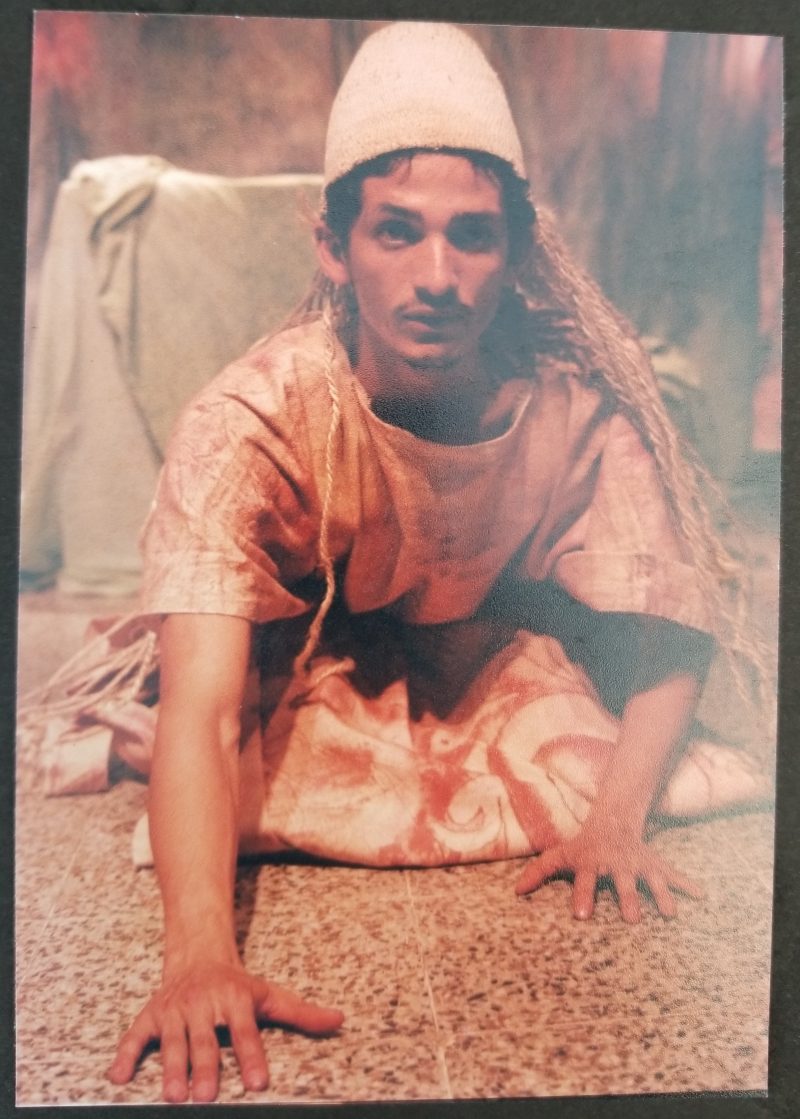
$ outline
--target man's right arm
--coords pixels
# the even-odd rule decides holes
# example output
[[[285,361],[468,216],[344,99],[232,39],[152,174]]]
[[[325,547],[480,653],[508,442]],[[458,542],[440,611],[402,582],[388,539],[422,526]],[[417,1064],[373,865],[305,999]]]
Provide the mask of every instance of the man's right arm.
[[[250,662],[251,626],[245,619],[225,616],[185,614],[167,617],[161,631],[161,692],[158,725],[150,783],[149,811],[152,846],[162,895],[165,923],[163,983],[122,1039],[108,1076],[117,1084],[129,1081],[144,1047],[153,1039],[161,1040],[164,1097],[172,1102],[188,1099],[191,1065],[191,1094],[196,1101],[212,1100],[217,1095],[219,1055],[215,1026],[227,1026],[246,1088],[261,1089],[268,1083],[267,1064],[256,1021],[268,1019],[315,1033],[329,1033],[342,1023],[340,1012],[319,1008],[243,969],[236,946],[233,898],[238,836],[240,719]]]

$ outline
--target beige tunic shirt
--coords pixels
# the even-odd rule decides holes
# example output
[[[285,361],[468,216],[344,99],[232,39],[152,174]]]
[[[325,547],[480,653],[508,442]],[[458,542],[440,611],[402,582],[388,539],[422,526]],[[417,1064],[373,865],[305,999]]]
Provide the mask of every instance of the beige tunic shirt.
[[[499,437],[470,445],[448,446],[425,440],[376,418],[341,346],[335,345],[332,372],[342,411],[333,454],[333,499],[330,535],[344,604],[354,614],[386,609],[407,623],[426,625],[470,618],[501,575],[513,581],[554,580],[578,600],[598,610],[652,613],[701,630],[709,624],[691,564],[676,541],[653,461],[631,423],[569,367],[542,360],[533,380],[506,386],[509,425]],[[301,615],[317,602],[317,552],[331,405],[324,364],[330,351],[321,321],[284,332],[255,348],[215,379],[188,408],[174,433],[144,537],[145,567],[144,610],[157,614],[177,612],[222,613],[264,622]]]
[[[623,614],[650,614],[702,630],[709,623],[692,566],[677,544],[652,458],[630,422],[570,367],[543,358],[531,379],[500,386],[491,410],[498,436],[464,446],[441,446],[377,418],[344,354],[318,322],[281,333],[229,367],[195,399],[174,434],[146,530],[144,608],[149,614],[222,613],[257,622],[252,683],[242,715],[240,845],[253,852],[292,848],[344,861],[373,865],[431,865],[525,855],[577,832],[613,759],[619,724],[601,677],[629,663],[637,642],[611,634]],[[753,796],[760,786],[740,752],[694,740],[674,772],[659,809],[684,816]],[[291,664],[324,589],[318,569],[321,508],[331,476],[330,530],[337,594],[308,678],[291,678]],[[342,407],[327,460],[333,397]]]
[[[504,383],[493,406],[502,435],[465,446],[438,445],[376,417],[340,346],[333,347],[319,322],[285,332],[257,347],[215,379],[186,412],[173,439],[145,536],[145,609],[151,613],[218,612],[265,623],[256,654],[262,679],[243,755],[241,842],[252,849],[296,848],[337,859],[375,865],[424,865],[521,855],[576,832],[612,754],[619,727],[580,657],[585,635],[566,632],[581,610],[645,613],[703,629],[708,620],[691,565],[676,542],[654,465],[632,425],[570,367],[543,359],[531,380]],[[342,412],[334,436],[330,540],[337,571],[337,595],[309,684],[284,676],[323,586],[316,570],[332,403],[325,362]],[[509,619],[509,607],[550,587],[549,617]],[[601,635],[598,664],[615,657]]]

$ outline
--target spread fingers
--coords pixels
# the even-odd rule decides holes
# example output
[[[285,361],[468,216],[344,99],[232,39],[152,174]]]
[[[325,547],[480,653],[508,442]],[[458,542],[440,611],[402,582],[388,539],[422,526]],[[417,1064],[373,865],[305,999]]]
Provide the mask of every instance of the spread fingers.
[[[575,874],[573,890],[573,900],[572,904],[573,914],[577,919],[586,920],[592,916],[594,909],[596,882],[596,873],[592,870],[580,869]]]
[[[140,1013],[120,1040],[114,1060],[107,1073],[108,1078],[115,1084],[125,1084],[132,1078],[138,1061],[145,1047],[158,1033],[155,1022],[148,1009]]]
[[[219,1045],[213,1027],[205,1026],[190,1028],[190,1051],[192,1071],[192,1099],[197,1102],[212,1102],[217,1095],[219,1079]]]
[[[162,1083],[164,1099],[170,1102],[184,1102],[188,1097],[188,1061],[189,1053],[184,1021],[176,1014],[169,1014],[164,1020],[161,1036]]]
[[[240,1070],[242,1081],[246,1089],[255,1091],[265,1089],[269,1082],[268,1065],[261,1036],[258,1030],[252,1006],[230,1017],[229,1027],[231,1040]]]

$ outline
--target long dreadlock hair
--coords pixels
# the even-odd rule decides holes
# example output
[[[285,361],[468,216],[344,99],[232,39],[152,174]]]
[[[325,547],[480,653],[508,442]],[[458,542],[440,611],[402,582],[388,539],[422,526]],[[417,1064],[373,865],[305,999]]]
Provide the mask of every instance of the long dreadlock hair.
[[[605,298],[597,283],[577,264],[557,232],[552,216],[543,208],[533,209],[527,184],[505,161],[483,152],[461,149],[436,149],[467,158],[494,181],[502,193],[508,230],[509,262],[516,269],[517,287],[504,291],[495,319],[481,343],[502,375],[534,376],[537,355],[552,354],[573,364],[579,375],[612,395],[618,409],[633,423],[654,459],[676,535],[691,560],[712,621],[712,631],[730,671],[735,687],[752,719],[754,734],[768,736],[774,693],[774,669],[768,647],[749,622],[750,577],[745,560],[746,552],[724,495],[692,445],[676,430],[666,410],[649,357],[630,322]],[[361,185],[367,176],[385,176],[424,148],[413,148],[385,154],[360,165],[326,188],[322,222],[343,247],[362,206]],[[318,271],[307,293],[283,326],[294,326],[321,315],[331,330],[353,357],[358,311],[352,288],[338,286]],[[326,578],[326,596],[317,612],[297,664],[306,668],[318,641],[322,623],[333,596],[333,564],[327,548],[327,516],[322,515],[320,563]],[[339,410],[338,392],[329,368],[328,384],[332,405],[328,468]],[[333,478],[328,469],[323,514],[329,510]]]

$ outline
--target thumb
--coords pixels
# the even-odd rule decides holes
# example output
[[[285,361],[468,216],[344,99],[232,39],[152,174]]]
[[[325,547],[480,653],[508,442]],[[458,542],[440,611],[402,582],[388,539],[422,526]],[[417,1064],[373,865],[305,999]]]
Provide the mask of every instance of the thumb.
[[[294,992],[263,979],[258,979],[255,983],[253,994],[255,1009],[258,1016],[278,1024],[294,1027],[311,1034],[326,1034],[334,1032],[340,1027],[344,1019],[342,1012],[333,1008],[325,1008],[304,999]]]

